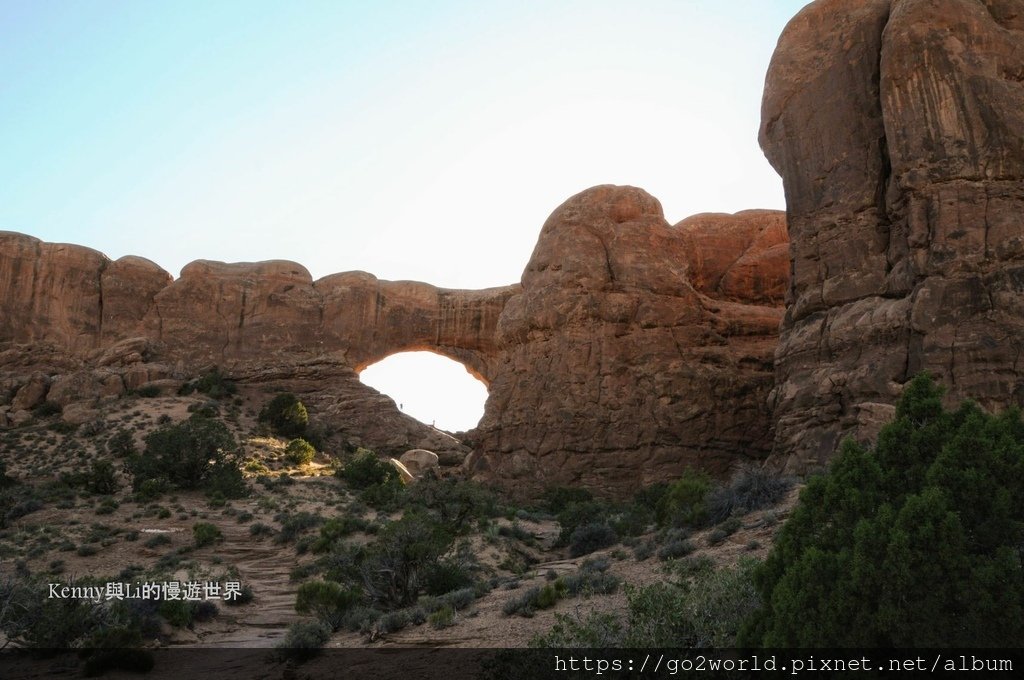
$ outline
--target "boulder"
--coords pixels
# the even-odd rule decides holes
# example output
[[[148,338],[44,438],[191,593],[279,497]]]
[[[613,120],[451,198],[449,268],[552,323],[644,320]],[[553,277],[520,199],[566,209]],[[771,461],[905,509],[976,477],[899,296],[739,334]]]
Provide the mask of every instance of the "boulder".
[[[414,478],[419,478],[431,470],[436,470],[439,466],[439,458],[436,453],[423,449],[412,449],[402,454],[399,460]]]
[[[47,375],[38,372],[33,374],[29,379],[16,393],[11,403],[11,410],[16,411],[29,410],[43,403],[46,399],[47,393],[50,387],[50,379]]]

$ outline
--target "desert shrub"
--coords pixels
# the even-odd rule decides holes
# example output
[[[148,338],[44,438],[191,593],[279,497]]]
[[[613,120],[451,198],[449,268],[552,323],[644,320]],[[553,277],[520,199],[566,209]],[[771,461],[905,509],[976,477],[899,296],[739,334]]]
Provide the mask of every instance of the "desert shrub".
[[[535,536],[516,522],[511,525],[505,525],[498,527],[497,532],[499,536],[510,538],[529,544],[535,543]]]
[[[219,400],[237,393],[237,385],[221,373],[219,368],[215,367],[195,380],[183,385],[179,393],[186,394],[196,391],[205,394],[211,398]]]
[[[91,493],[102,495],[107,495],[115,493],[120,488],[113,464],[109,461],[103,460],[98,460],[93,462],[85,480],[85,488]]]
[[[17,484],[18,483],[16,479],[8,474],[7,462],[3,460],[0,460],[0,489],[8,488]]]
[[[237,596],[223,601],[226,606],[242,606],[251,603],[254,599],[254,592],[251,586],[247,584],[241,586]]]
[[[319,538],[310,546],[313,553],[327,553],[337,541],[358,531],[366,531],[369,523],[361,518],[350,516],[345,516],[327,519],[320,529]]]
[[[766,605],[746,626],[740,643],[750,645],[839,647],[862,646],[908,647],[981,646],[1016,647],[1024,638],[1024,572],[1021,568],[1021,549],[1024,539],[1024,424],[1016,408],[992,416],[970,401],[951,412],[943,407],[942,392],[927,375],[918,375],[905,388],[896,408],[894,421],[883,427],[872,449],[846,440],[827,474],[811,479],[755,580]]]
[[[410,611],[403,609],[384,614],[377,622],[377,629],[381,632],[386,634],[396,632],[410,625],[411,621]]]
[[[638,561],[645,561],[655,554],[657,547],[655,541],[651,539],[647,539],[636,544],[633,549],[635,559]]]
[[[250,525],[250,535],[254,537],[264,537],[273,535],[276,531],[270,526],[260,521]]]
[[[203,488],[210,499],[217,498],[221,500],[245,498],[249,493],[249,489],[235,457],[230,459],[220,460],[210,467]]]
[[[359,448],[348,462],[337,471],[337,476],[346,482],[352,487],[360,490],[375,486],[396,483],[400,484],[400,478],[397,470],[391,464],[377,456],[374,452],[364,448]]]
[[[224,424],[215,420],[193,416],[186,421],[157,429],[145,438],[146,446],[143,454],[130,459],[128,466],[133,475],[133,487],[137,492],[149,480],[163,481],[169,486],[184,489],[196,489],[214,483],[225,497],[223,490],[239,491],[223,481],[228,477],[242,478],[233,453],[236,447],[236,442]]]
[[[311,462],[314,458],[316,454],[315,448],[303,438],[296,438],[288,442],[285,451],[285,457],[291,463],[297,465],[305,465]]]
[[[569,596],[607,595],[615,593],[621,584],[621,579],[611,574],[601,572],[593,573],[584,572],[567,576],[565,581]]]
[[[593,496],[590,491],[577,487],[552,487],[545,490],[542,496],[542,502],[545,509],[553,514],[557,514],[566,509],[569,505],[586,503],[593,500]]]
[[[111,514],[119,507],[119,503],[112,497],[108,496],[100,501],[95,510],[96,515],[106,515]]]
[[[608,504],[602,501],[591,501],[573,502],[569,503],[558,513],[556,518],[560,526],[560,532],[557,545],[567,545],[574,531],[581,526],[591,524],[605,524],[613,511]]]
[[[656,513],[659,524],[680,527],[700,527],[707,521],[706,498],[712,487],[710,478],[703,472],[688,470],[678,479],[669,485],[659,502]]]
[[[172,541],[169,535],[160,533],[154,535],[143,543],[144,546],[151,549],[166,545],[170,545]]]
[[[223,535],[219,528],[210,523],[201,522],[195,524],[192,529],[193,537],[193,541],[196,548],[204,547],[223,540]]]
[[[170,489],[170,485],[168,481],[164,479],[146,479],[136,488],[135,497],[140,502],[146,502],[158,499],[164,493]]]
[[[493,493],[471,482],[453,479],[422,479],[410,488],[404,502],[409,506],[418,506],[428,511],[442,524],[457,533],[461,533],[470,527],[472,521],[497,515],[497,500]]]
[[[384,613],[374,608],[362,606],[355,606],[345,615],[343,624],[344,628],[353,632],[360,632],[367,633],[371,632],[373,628]]]
[[[299,661],[304,661],[314,657],[330,638],[331,628],[319,620],[315,621],[302,621],[296,622],[291,625],[277,649],[282,656]]]
[[[45,585],[31,580],[0,580],[0,629],[8,640],[29,649],[51,650],[75,648],[86,649],[139,646],[142,636],[154,637],[159,630],[159,624],[149,620],[155,617],[149,613],[156,603],[114,602],[95,602],[89,599],[64,599],[43,597],[39,594],[45,591]],[[66,584],[73,586],[95,586],[100,584],[100,580],[82,580]],[[134,635],[121,635],[126,631],[134,631]],[[114,664],[108,667],[125,667]]]
[[[426,573],[448,550],[454,538],[447,529],[425,514],[410,511],[400,519],[385,526],[375,543],[371,546],[360,567],[366,591],[374,601],[392,607],[404,607],[414,602],[422,587]]]
[[[737,633],[744,620],[760,606],[760,600],[753,585],[752,576],[756,563],[750,560],[742,560],[737,567],[716,571],[712,569],[702,571],[684,582],[661,582],[639,588],[627,586],[627,611],[625,615],[593,613],[585,617],[556,614],[556,622],[547,632],[536,636],[529,642],[531,647],[588,648],[721,648],[734,647]]]
[[[564,579],[556,579],[555,581],[547,583],[542,586],[535,586],[521,594],[514,597],[507,601],[503,607],[503,613],[509,616],[513,614],[529,618],[538,610],[551,609],[561,599],[567,595],[567,587]]]
[[[297,613],[312,614],[333,630],[339,630],[344,623],[347,612],[360,603],[363,595],[359,590],[330,581],[309,581],[299,586],[295,607]]]
[[[304,434],[309,421],[307,409],[295,395],[290,393],[282,393],[275,396],[262,410],[259,415],[259,421],[268,424],[273,432],[284,437],[299,437]]]
[[[423,587],[427,594],[437,596],[472,586],[475,580],[470,570],[464,565],[452,560],[441,560],[429,566],[425,571],[423,579]]]
[[[45,401],[33,409],[33,415],[38,418],[44,418],[61,414],[63,409],[61,405],[50,401]]]
[[[745,465],[738,470],[726,485],[714,489],[707,495],[708,520],[712,523],[722,522],[733,516],[741,515],[778,504],[795,483],[792,478],[775,473],[761,466]]]
[[[662,541],[662,545],[658,548],[657,553],[658,558],[663,561],[671,559],[676,559],[687,556],[697,548],[690,539],[690,534],[689,530],[683,529],[673,529],[665,532]]]
[[[154,398],[161,395],[161,391],[160,386],[149,384],[139,387],[134,393],[138,396],[144,398]]]
[[[611,526],[619,536],[633,537],[643,535],[655,519],[654,511],[641,504],[635,502],[625,506],[611,518]]]
[[[578,557],[613,545],[618,542],[618,537],[613,529],[606,524],[600,523],[592,523],[577,527],[572,533],[569,544],[569,552],[571,557]]]
[[[30,496],[19,501],[15,500],[17,496],[10,494],[0,499],[0,510],[5,506],[4,500],[6,499],[8,504],[3,517],[4,521],[0,523],[4,525],[11,523],[29,514],[43,509],[44,505],[40,500],[34,497]]]
[[[164,600],[160,601],[158,609],[160,616],[164,618],[169,625],[178,628],[192,628],[196,622],[200,622],[212,619],[216,616],[218,609],[212,602],[202,601],[192,601],[180,600]]]
[[[323,521],[322,517],[305,511],[293,514],[285,513],[280,513],[275,516],[275,521],[281,522],[281,529],[275,540],[279,543],[285,543],[294,541],[301,534],[311,529],[320,525]]]
[[[428,620],[431,627],[437,629],[442,629],[454,625],[455,615],[455,611],[450,605],[446,605],[429,615]]]
[[[720,527],[716,527],[709,532],[706,538],[707,544],[712,547],[722,544],[729,534],[725,530]]]

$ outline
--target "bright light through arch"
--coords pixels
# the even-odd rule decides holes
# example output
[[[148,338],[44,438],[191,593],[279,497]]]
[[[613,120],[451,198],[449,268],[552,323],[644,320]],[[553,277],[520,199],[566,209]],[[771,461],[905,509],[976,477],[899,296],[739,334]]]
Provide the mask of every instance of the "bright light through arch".
[[[462,364],[432,352],[414,351],[394,354],[364,369],[360,374],[360,380],[365,384],[392,398],[403,412],[426,424],[451,432],[466,431],[475,427],[482,417],[488,389],[481,381],[471,375]]]

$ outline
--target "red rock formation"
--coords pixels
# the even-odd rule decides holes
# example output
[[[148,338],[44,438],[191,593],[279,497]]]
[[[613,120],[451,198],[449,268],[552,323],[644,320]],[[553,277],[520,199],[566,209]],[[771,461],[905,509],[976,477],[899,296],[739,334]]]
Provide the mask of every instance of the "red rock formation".
[[[749,276],[740,260],[758,261],[785,237],[780,218],[770,213],[700,217],[672,228],[664,219],[659,201],[636,188],[604,186],[591,189],[569,199],[548,219],[522,279],[522,292],[508,300],[498,323],[499,340],[506,354],[492,386],[484,416],[471,441],[476,452],[470,466],[478,475],[523,493],[554,485],[581,484],[608,494],[621,494],[696,466],[721,472],[739,459],[764,457],[771,446],[771,425],[765,401],[772,382],[771,359],[781,310],[778,304],[744,304],[751,297],[758,303],[778,293],[789,262],[784,258],[766,257],[776,265],[763,275]],[[714,299],[691,286],[691,277],[705,291],[722,299]]]
[[[548,220],[520,285],[476,291],[444,290],[423,283],[381,281],[361,271],[336,274],[314,282],[305,267],[286,261],[234,264],[200,261],[189,264],[176,281],[151,262],[131,257],[112,262],[97,252],[73,246],[52,246],[21,235],[0,234],[0,290],[6,320],[0,343],[15,348],[0,357],[0,411],[6,421],[47,399],[64,407],[69,419],[89,419],[97,402],[146,385],[170,389],[214,364],[243,384],[298,392],[319,421],[339,430],[342,440],[395,456],[415,447],[437,452],[446,465],[460,462],[468,450],[449,436],[399,413],[391,400],[358,382],[358,370],[399,351],[427,349],[457,359],[491,388],[485,416],[469,440],[478,450],[470,466],[475,474],[525,493],[553,484],[585,484],[611,494],[627,492],[693,465],[722,471],[739,458],[763,458],[772,440],[765,400],[771,383],[771,357],[788,270],[785,224],[780,214],[767,211],[697,216],[672,227],[665,222],[659,202],[637,188],[603,186],[567,200]]]
[[[767,75],[760,140],[768,158],[784,178],[793,258],[793,277],[776,359],[777,384],[772,397],[777,416],[776,463],[796,472],[820,466],[829,459],[843,434],[869,439],[891,414],[893,402],[910,376],[927,368],[950,388],[950,398],[974,397],[992,408],[1020,402],[1024,396],[1024,369],[1021,365],[1024,274],[1024,1],[1011,0],[817,0],[802,11],[785,30]]]

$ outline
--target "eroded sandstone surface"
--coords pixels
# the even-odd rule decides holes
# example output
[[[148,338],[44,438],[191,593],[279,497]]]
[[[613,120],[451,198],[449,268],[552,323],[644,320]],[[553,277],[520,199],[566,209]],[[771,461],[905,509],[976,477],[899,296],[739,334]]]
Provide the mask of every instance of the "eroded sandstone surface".
[[[526,493],[556,484],[586,484],[607,493],[623,493],[693,465],[721,471],[740,459],[765,457],[773,440],[766,401],[772,378],[771,359],[789,270],[784,216],[773,211],[697,215],[671,227],[656,199],[633,187],[601,186],[572,197],[549,218],[520,284],[477,291],[440,289],[425,283],[382,281],[365,272],[346,272],[316,280],[298,263],[283,261],[231,264],[198,260],[186,266],[176,280],[154,263],[132,256],[113,261],[86,247],[45,243],[21,234],[0,231],[0,427],[24,421],[44,401],[62,406],[65,419],[85,423],[103,402],[147,386],[169,391],[214,366],[244,385],[296,392],[342,444],[367,446],[393,457],[416,448],[437,452],[443,465],[461,464],[472,447],[466,467],[472,474]],[[484,418],[464,444],[399,412],[391,399],[359,383],[358,371],[392,353],[428,349],[459,361],[491,390]]]
[[[666,222],[657,199],[633,187],[601,186],[572,197],[548,218],[522,280],[522,291],[508,300],[497,324],[498,339],[505,353],[502,367],[492,384],[485,415],[473,436],[472,470],[518,490],[576,483],[617,495],[678,474],[688,466],[722,472],[739,460],[763,458],[771,447],[771,419],[765,402],[772,383],[772,357],[788,273],[785,224],[781,214],[768,211],[696,216],[673,227]]]
[[[825,464],[844,435],[869,439],[892,413],[894,400],[910,376],[927,368],[949,387],[949,398],[973,397],[992,409],[1024,402],[1024,366],[1019,362],[1024,341],[1024,11],[1022,0],[817,0],[795,17],[782,35],[765,83],[760,139],[767,156],[784,179],[793,259],[793,276],[776,356],[777,378],[771,401],[777,417],[774,463],[792,471],[803,472]]]

